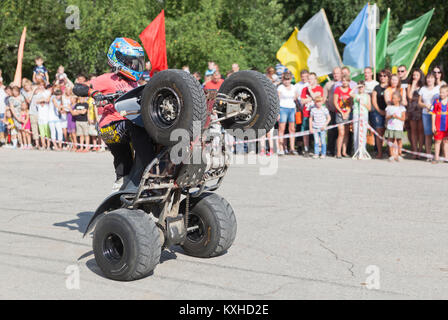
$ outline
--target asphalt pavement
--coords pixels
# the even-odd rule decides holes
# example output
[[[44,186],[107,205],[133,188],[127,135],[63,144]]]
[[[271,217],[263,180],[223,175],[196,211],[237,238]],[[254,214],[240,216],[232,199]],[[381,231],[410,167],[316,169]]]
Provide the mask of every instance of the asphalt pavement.
[[[286,156],[272,161],[268,171],[266,163],[233,165],[217,193],[226,198],[234,208],[238,224],[237,238],[227,254],[211,259],[200,259],[186,256],[179,247],[164,251],[160,263],[150,277],[132,282],[119,282],[106,279],[96,265],[91,246],[91,236],[81,237],[94,210],[110,191],[113,181],[112,156],[108,153],[79,154],[66,152],[23,151],[0,148],[0,299],[313,299],[448,299],[448,213],[446,196],[448,192],[448,164],[432,165],[422,161],[405,161],[401,163],[390,163],[386,161],[320,160]]]

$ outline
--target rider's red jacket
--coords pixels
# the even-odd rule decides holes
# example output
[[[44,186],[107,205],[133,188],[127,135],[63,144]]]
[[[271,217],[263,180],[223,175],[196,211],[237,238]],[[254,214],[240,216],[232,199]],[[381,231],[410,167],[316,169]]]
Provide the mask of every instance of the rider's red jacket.
[[[129,91],[138,86],[137,82],[133,81],[127,80],[118,75],[114,73],[106,73],[90,81],[90,85],[92,92],[96,91],[104,95],[114,93],[121,91],[125,92]],[[100,110],[101,118],[99,122],[99,127],[104,127],[111,123],[116,121],[125,120],[114,108],[113,104],[107,104]]]

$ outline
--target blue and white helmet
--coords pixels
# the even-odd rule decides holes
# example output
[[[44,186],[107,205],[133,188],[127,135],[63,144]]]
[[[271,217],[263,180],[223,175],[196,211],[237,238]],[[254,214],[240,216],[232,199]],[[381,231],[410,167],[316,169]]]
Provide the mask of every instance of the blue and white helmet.
[[[143,48],[139,43],[134,40],[127,38],[116,38],[109,48],[107,55],[108,60],[108,64],[118,72],[127,78],[134,81],[138,81],[141,77],[143,73],[145,65],[144,52]]]

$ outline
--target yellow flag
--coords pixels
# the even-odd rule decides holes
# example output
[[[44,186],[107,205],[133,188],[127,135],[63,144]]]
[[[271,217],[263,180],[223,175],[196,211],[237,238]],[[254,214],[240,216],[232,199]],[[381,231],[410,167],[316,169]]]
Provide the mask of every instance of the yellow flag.
[[[424,73],[426,75],[428,72],[429,68],[431,64],[435,59],[448,39],[448,30],[445,34],[439,41],[429,54],[420,68]]]
[[[294,76],[297,82],[301,80],[300,77],[300,72],[304,69],[308,69],[307,63],[310,51],[303,42],[299,41],[297,37],[299,31],[296,27],[294,31],[290,37],[277,52],[277,58]]]

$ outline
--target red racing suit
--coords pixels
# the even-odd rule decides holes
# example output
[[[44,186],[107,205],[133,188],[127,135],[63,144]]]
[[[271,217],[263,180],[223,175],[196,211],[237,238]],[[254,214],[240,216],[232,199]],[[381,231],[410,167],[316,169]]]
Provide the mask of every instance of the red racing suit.
[[[139,185],[141,176],[146,166],[155,156],[153,144],[145,129],[134,124],[119,114],[116,110],[113,104],[108,104],[103,107],[98,108],[101,115],[99,123],[99,131],[102,138],[111,151],[114,157],[114,165],[117,180],[125,176],[129,176],[135,187]],[[128,80],[114,73],[106,73],[94,79],[90,83],[89,95],[94,96],[98,94],[106,95],[120,91],[127,92],[139,86],[136,82]],[[123,188],[127,187],[123,184]]]

